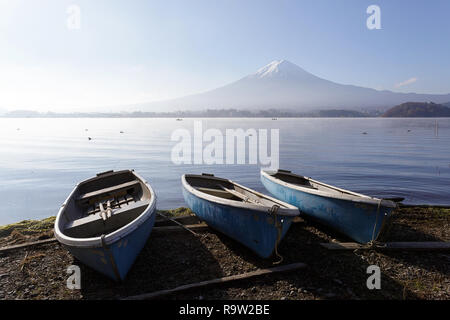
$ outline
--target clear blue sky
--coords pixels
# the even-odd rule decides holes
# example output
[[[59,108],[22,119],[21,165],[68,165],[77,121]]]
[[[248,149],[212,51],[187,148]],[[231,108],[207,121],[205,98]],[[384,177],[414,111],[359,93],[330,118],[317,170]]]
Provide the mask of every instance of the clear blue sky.
[[[450,93],[450,0],[418,1],[397,0],[379,1],[351,0],[342,1],[260,0],[163,0],[156,1],[94,0],[0,0],[0,108],[69,111],[99,106],[138,103],[177,97],[209,90],[241,78],[274,60],[286,59],[316,75],[336,82],[403,92],[434,93]],[[369,30],[366,26],[367,6],[377,4],[381,10],[381,30]],[[73,31],[67,27],[68,14],[66,9],[74,3],[81,9],[81,28]]]

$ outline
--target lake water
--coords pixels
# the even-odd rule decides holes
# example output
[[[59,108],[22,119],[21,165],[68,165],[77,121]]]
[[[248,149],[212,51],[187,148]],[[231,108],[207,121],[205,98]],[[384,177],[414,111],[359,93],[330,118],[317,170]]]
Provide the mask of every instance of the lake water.
[[[186,119],[179,121],[172,119],[6,119],[2,118],[0,124],[0,225],[26,219],[37,219],[54,215],[77,182],[89,178],[102,171],[133,168],[151,183],[158,195],[158,208],[163,209],[184,206],[181,190],[180,176],[184,173],[196,173],[209,172],[222,177],[226,177],[256,190],[266,192],[259,179],[259,165],[175,165],[171,160],[171,150],[178,142],[170,140],[173,130],[183,127],[193,133],[194,121],[202,121],[203,129],[216,128],[225,134],[225,129],[279,129],[280,149],[280,167],[331,184],[358,192],[379,197],[406,197],[406,203],[421,204],[450,204],[450,119],[326,119],[322,118],[280,119],[274,121],[270,119]]]

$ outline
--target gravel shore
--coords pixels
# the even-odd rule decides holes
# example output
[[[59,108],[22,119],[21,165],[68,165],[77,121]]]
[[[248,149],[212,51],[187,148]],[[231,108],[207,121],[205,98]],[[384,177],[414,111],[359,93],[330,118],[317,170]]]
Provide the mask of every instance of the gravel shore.
[[[349,242],[352,241],[315,222],[301,219],[293,225],[279,247],[279,252],[283,257],[282,265],[302,261],[309,266],[305,269],[282,274],[266,275],[256,279],[246,280],[200,289],[196,289],[163,297],[163,299],[275,299],[279,300],[292,299],[450,299],[450,256],[449,252],[378,251],[374,250],[332,251],[323,248],[319,243],[335,241]],[[54,243],[0,253],[0,299],[114,299],[176,287],[181,285],[273,267],[278,258],[263,260],[238,243],[221,234],[207,228],[197,236],[185,231],[166,233],[154,232],[123,283],[116,283],[88,268],[71,256],[65,248],[58,243]],[[413,207],[398,209],[395,213],[391,224],[384,237],[383,241],[450,241],[450,209]],[[49,218],[41,221],[27,221],[0,228],[0,247],[51,238],[54,218]],[[80,265],[82,282],[81,290],[69,290],[66,285],[68,265]],[[370,265],[378,265],[381,270],[381,290],[369,290],[366,285],[368,276],[366,268]],[[164,212],[172,216],[191,215],[189,209],[182,208]],[[157,225],[171,225],[160,220]]]

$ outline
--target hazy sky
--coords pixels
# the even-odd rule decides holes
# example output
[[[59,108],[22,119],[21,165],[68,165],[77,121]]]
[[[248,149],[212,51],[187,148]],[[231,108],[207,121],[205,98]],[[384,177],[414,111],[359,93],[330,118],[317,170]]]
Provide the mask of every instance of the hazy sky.
[[[90,107],[138,103],[177,97],[201,92],[224,85],[255,71],[273,60],[286,59],[316,75],[336,82],[403,92],[434,93],[450,93],[450,0],[418,1],[401,0],[375,1],[355,0],[351,1],[251,0],[162,0],[156,1],[94,0],[0,0],[0,109],[24,109],[66,111],[93,109]],[[369,30],[366,25],[368,5],[377,4],[381,10],[381,30]],[[76,12],[69,9],[72,4],[80,8],[80,28],[76,30]]]

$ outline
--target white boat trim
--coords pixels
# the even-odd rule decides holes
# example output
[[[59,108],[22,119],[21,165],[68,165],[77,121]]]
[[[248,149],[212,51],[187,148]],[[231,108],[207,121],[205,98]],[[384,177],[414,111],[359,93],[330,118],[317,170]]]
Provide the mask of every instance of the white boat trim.
[[[182,184],[185,189],[189,192],[202,199],[207,201],[237,208],[242,209],[247,209],[255,211],[268,212],[271,208],[271,207],[227,199],[211,195],[201,191],[193,187],[186,181],[186,177],[196,177],[206,179],[219,179],[228,182],[260,197],[272,201],[280,206],[276,214],[278,215],[295,217],[300,214],[298,208],[282,201],[263,194],[234,182],[230,180],[213,176],[198,175],[192,174],[184,174],[182,177]]]
[[[350,191],[326,184],[304,176],[300,176],[293,173],[288,173],[292,175],[300,177],[319,185],[341,192],[343,194],[336,194],[323,191],[300,186],[294,184],[288,183],[280,179],[276,178],[272,175],[277,173],[278,171],[261,170],[261,176],[267,179],[276,184],[277,184],[306,193],[328,198],[332,198],[336,199],[361,203],[368,204],[372,205],[396,208],[397,204],[393,201],[376,198]]]

